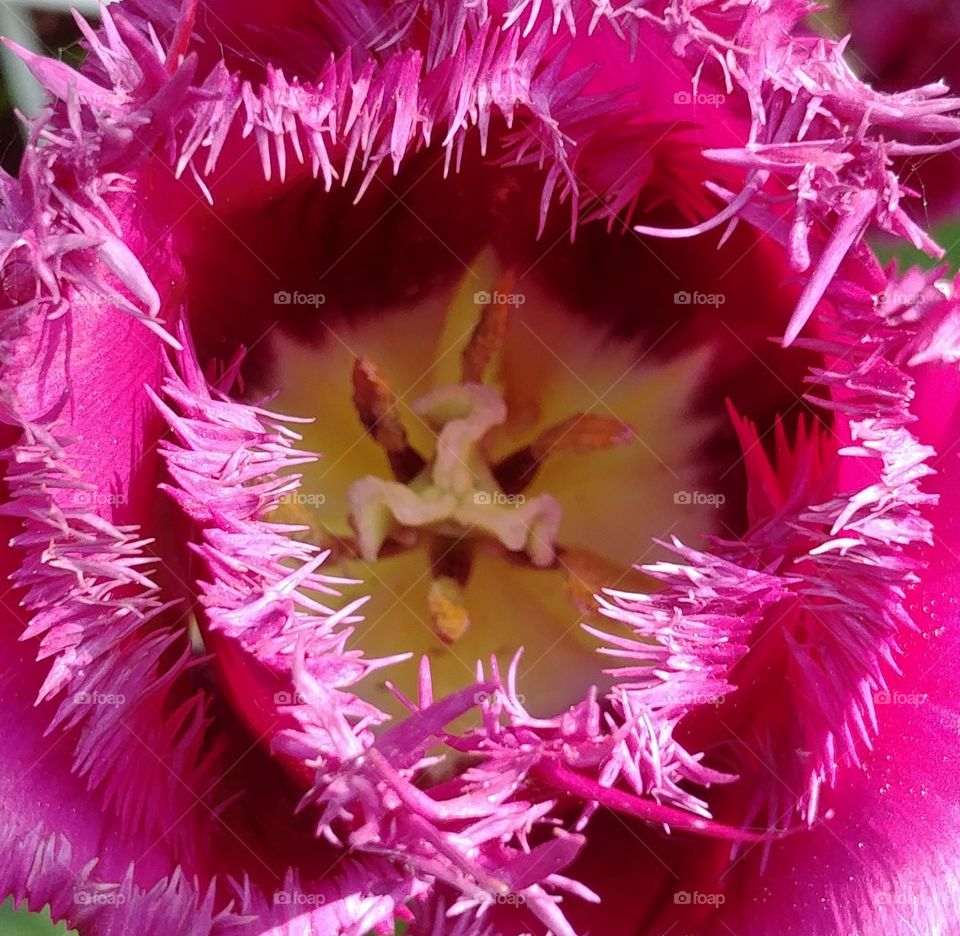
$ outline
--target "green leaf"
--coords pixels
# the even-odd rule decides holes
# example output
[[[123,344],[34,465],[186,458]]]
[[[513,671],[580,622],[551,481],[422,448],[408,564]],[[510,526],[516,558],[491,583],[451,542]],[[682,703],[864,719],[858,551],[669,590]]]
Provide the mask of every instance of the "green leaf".
[[[35,913],[25,910],[15,910],[12,898],[0,906],[0,932],[5,936],[69,936],[76,936],[76,932],[72,930],[67,930],[65,924],[52,924],[47,907],[41,913]]]
[[[960,265],[960,220],[955,220],[934,229],[933,233],[934,239],[948,252],[942,261],[936,260],[910,246],[905,246],[900,242],[881,241],[873,244],[875,251],[884,263],[895,257],[899,260],[901,269],[917,265],[927,269],[947,263],[952,271],[956,271]]]

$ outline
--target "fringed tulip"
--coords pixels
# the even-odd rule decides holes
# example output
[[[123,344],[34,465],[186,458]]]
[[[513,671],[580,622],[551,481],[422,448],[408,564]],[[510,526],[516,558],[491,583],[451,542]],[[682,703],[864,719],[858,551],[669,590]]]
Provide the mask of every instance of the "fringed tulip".
[[[960,313],[953,283],[938,274],[880,269],[864,239],[878,229],[938,255],[890,161],[950,148],[960,141],[960,102],[939,85],[885,95],[856,78],[838,45],[805,32],[806,0],[687,0],[329,3],[324,0],[129,0],[104,9],[82,70],[19,51],[54,101],[33,124],[19,179],[0,178],[6,464],[0,854],[2,892],[94,936],[140,933],[215,936],[573,934],[952,934],[960,928],[955,494]]]

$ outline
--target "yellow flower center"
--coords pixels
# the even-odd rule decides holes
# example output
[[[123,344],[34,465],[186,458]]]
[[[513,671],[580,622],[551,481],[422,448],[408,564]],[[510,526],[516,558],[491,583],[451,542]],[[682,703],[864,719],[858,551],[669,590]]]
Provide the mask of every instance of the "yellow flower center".
[[[707,359],[703,349],[667,363],[645,364],[638,342],[612,340],[587,318],[573,313],[532,286],[519,293],[485,253],[456,288],[407,308],[383,310],[365,320],[326,323],[319,348],[275,336],[272,381],[282,387],[275,409],[318,418],[305,434],[306,445],[324,455],[271,519],[302,524],[311,540],[333,551],[324,569],[363,581],[344,597],[372,596],[349,642],[371,657],[413,652],[414,659],[369,677],[358,689],[372,702],[395,715],[405,711],[387,687],[387,680],[414,697],[419,657],[429,656],[437,697],[474,681],[478,659],[486,668],[494,655],[503,669],[523,646],[519,690],[533,715],[553,715],[582,698],[591,685],[605,686],[596,640],[580,625],[599,622],[594,594],[604,587],[645,591],[652,583],[632,567],[656,558],[650,539],[673,534],[693,539],[714,528],[716,511],[706,504],[677,506],[677,494],[696,486],[696,454],[713,428],[690,411],[695,378]]]

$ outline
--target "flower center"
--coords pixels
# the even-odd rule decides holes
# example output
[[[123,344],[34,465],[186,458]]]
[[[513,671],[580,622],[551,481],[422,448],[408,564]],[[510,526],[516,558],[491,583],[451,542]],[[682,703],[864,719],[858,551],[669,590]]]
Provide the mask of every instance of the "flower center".
[[[499,392],[476,381],[500,349],[508,306],[499,302],[483,311],[463,355],[462,383],[438,387],[413,402],[412,411],[437,433],[435,451],[429,465],[411,448],[391,391],[371,362],[360,359],[354,369],[354,399],[361,421],[386,450],[397,479],[391,482],[369,474],[353,483],[348,491],[357,552],[367,563],[376,561],[388,538],[412,547],[420,538],[407,533],[426,533],[433,562],[428,597],[429,621],[438,638],[451,643],[462,637],[471,620],[461,592],[470,577],[474,540],[484,537],[542,569],[555,565],[558,553],[556,541],[562,514],[561,504],[548,492],[527,498],[522,492],[533,479],[541,462],[557,449],[581,453],[601,450],[632,441],[634,432],[626,425],[606,416],[579,414],[547,430],[533,444],[491,464],[487,443],[493,430],[506,424],[509,408]],[[425,465],[405,484],[408,475],[418,465]]]
[[[595,640],[581,625],[598,622],[594,594],[606,587],[645,590],[653,584],[632,566],[652,559],[651,536],[698,534],[716,527],[716,507],[677,500],[677,493],[696,487],[695,455],[712,428],[689,407],[703,351],[666,364],[639,365],[636,343],[610,340],[595,323],[573,315],[533,285],[519,293],[490,255],[482,255],[459,286],[414,305],[347,322],[325,321],[323,339],[312,348],[283,336],[273,340],[274,378],[282,386],[278,409],[299,415],[320,414],[305,436],[309,448],[325,453],[297,492],[288,496],[274,518],[303,526],[303,535],[332,551],[325,568],[363,581],[344,598],[371,595],[349,643],[374,658],[412,652],[414,661],[389,667],[383,680],[362,689],[367,699],[392,714],[404,714],[386,681],[415,696],[418,658],[429,657],[437,697],[474,681],[478,659],[487,668],[493,655],[504,668],[522,646],[519,691],[533,715],[553,715],[582,698],[591,685],[606,686]]]

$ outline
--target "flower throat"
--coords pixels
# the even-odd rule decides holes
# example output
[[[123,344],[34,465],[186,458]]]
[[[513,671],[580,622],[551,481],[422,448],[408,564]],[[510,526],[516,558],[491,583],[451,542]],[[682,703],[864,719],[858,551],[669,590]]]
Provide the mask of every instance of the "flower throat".
[[[678,418],[664,425],[655,406],[669,388],[668,402],[684,406],[691,360],[654,368],[636,367],[636,346],[597,339],[596,330],[532,288],[528,296],[483,255],[451,294],[352,326],[326,326],[329,335],[318,350],[280,341],[283,409],[300,414],[310,409],[291,398],[313,385],[327,401],[307,442],[325,455],[277,514],[306,528],[304,535],[331,552],[324,569],[363,581],[344,598],[371,596],[349,642],[369,656],[427,655],[438,695],[474,681],[477,661],[507,663],[522,646],[521,690],[532,713],[552,716],[577,700],[598,678],[593,638],[580,625],[597,621],[594,595],[604,587],[648,588],[651,582],[633,568],[649,545],[628,524],[639,524],[640,534],[673,532],[663,513],[675,511],[673,489],[649,440],[658,434],[673,449]],[[363,693],[379,707],[400,714],[402,709],[385,680]],[[390,681],[404,692],[413,692],[416,665],[400,664],[390,668]],[[693,447],[703,427],[689,418],[684,432]],[[398,350],[436,349],[404,358]],[[550,676],[561,667],[566,677],[561,685]],[[650,478],[648,503],[638,496]],[[405,681],[398,670],[413,670]]]

